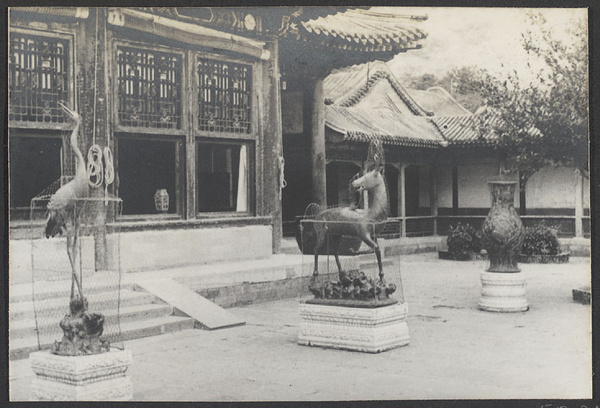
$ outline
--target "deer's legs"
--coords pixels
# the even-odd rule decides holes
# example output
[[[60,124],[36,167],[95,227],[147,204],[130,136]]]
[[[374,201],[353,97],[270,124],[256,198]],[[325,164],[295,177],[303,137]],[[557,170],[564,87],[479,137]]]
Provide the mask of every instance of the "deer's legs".
[[[326,237],[325,231],[321,231],[323,232],[317,230],[317,241],[314,247],[314,265],[313,274],[311,278],[311,282],[315,282],[316,278],[318,275],[318,257],[319,253],[321,250],[325,241],[325,235]]]
[[[339,258],[339,252],[341,244],[342,238],[342,236],[336,235],[332,235],[328,238],[330,238],[330,244],[331,242],[334,249],[334,256],[338,270],[338,272],[342,272],[342,267]]]
[[[371,238],[371,236],[367,235],[365,235],[362,239],[370,248],[374,249],[378,263],[379,273],[379,278],[381,283],[383,284],[384,282],[384,275],[382,265],[381,255],[380,248],[377,242],[376,238]]]

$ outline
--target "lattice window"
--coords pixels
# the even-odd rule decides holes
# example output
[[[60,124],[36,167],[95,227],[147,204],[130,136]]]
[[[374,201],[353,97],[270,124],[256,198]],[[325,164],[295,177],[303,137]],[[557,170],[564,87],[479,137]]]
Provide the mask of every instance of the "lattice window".
[[[62,123],[65,119],[57,104],[58,101],[68,101],[69,89],[69,40],[63,39],[13,32],[10,37],[9,97],[9,121],[19,121],[49,123]]]
[[[119,47],[117,52],[118,72],[119,123],[125,126],[155,128],[180,129],[182,113],[181,97],[182,59],[180,55],[125,47]]]
[[[251,97],[252,73],[251,66],[207,59],[198,58],[198,97],[199,111],[198,124],[200,130],[220,132],[245,133],[251,133]]]

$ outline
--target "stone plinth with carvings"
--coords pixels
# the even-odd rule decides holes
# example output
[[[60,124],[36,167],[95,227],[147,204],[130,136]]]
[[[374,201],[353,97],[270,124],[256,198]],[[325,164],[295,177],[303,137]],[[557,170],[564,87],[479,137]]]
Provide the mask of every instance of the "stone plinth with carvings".
[[[31,401],[128,401],[133,399],[133,394],[131,380],[125,373],[132,362],[132,355],[130,350],[111,349],[111,351],[99,354],[79,356],[64,356],[56,355],[46,351],[35,352],[30,354],[30,363],[35,375],[31,387]]]
[[[494,312],[523,312],[528,310],[529,306],[526,297],[526,281],[522,273],[503,273],[481,272],[482,291],[482,295],[479,302],[479,309]]]
[[[405,321],[407,310],[407,303],[368,308],[335,306],[319,304],[301,303],[300,308],[301,322],[299,330],[298,343],[304,345],[376,353],[407,345],[409,341],[408,325]]]

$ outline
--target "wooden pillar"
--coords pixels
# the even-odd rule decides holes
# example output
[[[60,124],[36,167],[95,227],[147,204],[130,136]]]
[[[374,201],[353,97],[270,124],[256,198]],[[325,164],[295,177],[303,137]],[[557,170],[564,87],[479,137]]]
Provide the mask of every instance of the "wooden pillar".
[[[326,155],[325,132],[325,111],[323,78],[316,78],[311,89],[312,93],[310,96],[311,108],[311,150],[312,196],[312,201],[322,206],[327,206],[326,183]]]
[[[433,222],[433,235],[437,235],[437,225],[438,207],[437,184],[437,176],[436,167],[432,165],[430,168],[430,205],[431,215],[434,217]]]
[[[575,196],[575,237],[583,237],[583,216],[584,212],[583,205],[583,189],[584,177],[581,172],[582,171],[577,170],[576,173]]]
[[[184,184],[185,204],[183,214],[184,219],[195,219],[197,214],[197,187],[196,183],[197,171],[197,151],[196,140],[194,136],[194,132],[189,132],[186,136],[182,154],[185,156],[185,180]],[[188,128],[194,129],[193,109],[194,103],[194,99],[192,92],[188,92],[186,101],[188,109],[183,111],[186,113]],[[194,59],[191,52],[188,52],[188,68],[189,72],[193,72]]]
[[[400,198],[399,203],[399,215],[402,221],[401,230],[401,236],[406,238],[406,193],[405,172],[406,166],[403,162],[400,167],[400,171],[398,179],[398,186]]]
[[[92,144],[96,144],[102,149],[107,147],[110,134],[108,107],[108,73],[107,50],[104,46],[107,42],[106,14],[107,8],[90,8],[90,15],[85,24],[86,36],[87,40],[85,58],[87,62],[83,68],[85,86],[80,90],[81,99],[80,108],[82,115],[84,134],[84,138]],[[102,270],[107,269],[108,263],[106,228],[107,211],[103,200],[96,200],[93,209],[95,213],[94,226],[94,248],[95,270]],[[105,193],[104,182],[101,186],[91,188],[91,198],[103,198]],[[83,156],[87,157],[87,152],[83,150]]]
[[[523,176],[522,172],[519,172],[519,215],[525,215],[527,214],[526,203],[526,180]]]
[[[458,209],[459,205],[458,196],[459,193],[458,188],[458,166],[453,166],[452,169],[452,214],[454,215],[458,215]]]
[[[283,158],[282,143],[281,104],[278,44],[277,39],[273,38],[266,43],[271,56],[270,60],[263,65],[264,99],[264,109],[265,119],[264,136],[262,146],[262,157],[263,163],[262,180],[263,186],[262,213],[272,217],[272,247],[273,253],[279,253],[281,249],[282,229],[282,209],[280,191],[280,158]]]

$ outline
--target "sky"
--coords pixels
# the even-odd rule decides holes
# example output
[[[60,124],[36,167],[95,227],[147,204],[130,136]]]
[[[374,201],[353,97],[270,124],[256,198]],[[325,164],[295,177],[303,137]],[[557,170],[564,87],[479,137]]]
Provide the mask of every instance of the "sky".
[[[528,76],[527,62],[529,57],[521,46],[521,35],[527,28],[527,12],[532,11],[543,13],[558,37],[568,40],[568,35],[564,30],[569,20],[580,17],[587,21],[587,10],[562,8],[547,9],[503,8],[454,8],[435,7],[405,8],[396,8],[404,13],[421,15],[426,14],[429,18],[418,25],[428,34],[425,46],[420,50],[412,50],[397,56],[388,63],[398,78],[407,73],[415,75],[419,73],[430,73],[441,77],[450,69],[467,65],[475,65],[497,75],[509,69],[515,69],[523,78]]]

